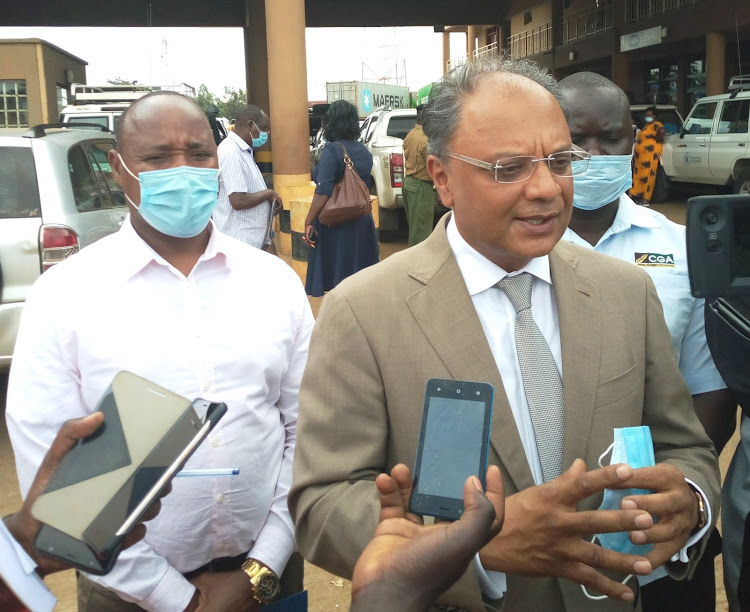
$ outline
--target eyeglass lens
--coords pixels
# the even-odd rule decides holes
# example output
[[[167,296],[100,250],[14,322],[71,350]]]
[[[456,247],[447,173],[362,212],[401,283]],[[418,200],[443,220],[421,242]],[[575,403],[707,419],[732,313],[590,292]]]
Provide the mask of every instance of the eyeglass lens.
[[[588,159],[581,156],[574,152],[560,152],[551,155],[547,158],[538,160],[531,156],[519,156],[501,159],[495,163],[495,180],[499,182],[515,182],[524,180],[530,177],[534,170],[536,163],[545,162],[553,174],[562,177],[571,177],[586,171],[588,164]]]

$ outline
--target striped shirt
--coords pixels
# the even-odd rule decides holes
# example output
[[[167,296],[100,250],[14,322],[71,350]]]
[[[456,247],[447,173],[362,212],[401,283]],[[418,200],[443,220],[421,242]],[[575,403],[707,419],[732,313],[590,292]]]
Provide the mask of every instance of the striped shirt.
[[[219,165],[221,170],[219,180],[220,185],[218,202],[212,217],[219,230],[258,249],[271,242],[267,233],[271,212],[270,202],[266,201],[254,207],[235,211],[229,200],[229,195],[233,193],[254,193],[267,189],[267,186],[253,156],[253,149],[242,139],[232,131],[218,146]]]

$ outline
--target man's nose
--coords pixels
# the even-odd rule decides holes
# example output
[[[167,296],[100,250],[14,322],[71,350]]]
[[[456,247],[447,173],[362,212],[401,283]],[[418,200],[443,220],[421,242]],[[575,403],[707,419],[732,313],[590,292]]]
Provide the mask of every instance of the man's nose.
[[[601,142],[597,139],[591,138],[593,139],[588,139],[577,145],[579,146],[592,155],[601,155],[605,154],[602,148]]]
[[[546,161],[540,161],[535,164],[534,170],[531,176],[526,182],[526,193],[527,199],[534,200],[532,199],[551,200],[561,193],[561,188]]]

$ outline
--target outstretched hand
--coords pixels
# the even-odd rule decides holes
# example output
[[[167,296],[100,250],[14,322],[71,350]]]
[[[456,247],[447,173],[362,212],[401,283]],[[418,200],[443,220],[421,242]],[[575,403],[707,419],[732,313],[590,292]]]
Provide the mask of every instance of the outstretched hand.
[[[501,530],[504,514],[504,499],[502,479],[499,468],[490,465],[486,477],[486,493],[482,493],[480,480],[471,476],[464,485],[464,511],[460,520],[450,523],[443,522],[427,526],[423,525],[421,518],[408,512],[412,483],[410,470],[404,464],[397,464],[389,475],[383,473],[375,480],[381,503],[380,522],[373,539],[363,552],[355,567],[352,583],[352,610],[390,609],[417,610],[427,608],[444,591],[459,579],[477,552]]]
[[[96,412],[86,417],[65,421],[45,456],[26,497],[20,511],[5,518],[4,521],[11,534],[21,545],[27,554],[32,557],[37,564],[37,571],[42,575],[65,570],[71,567],[60,561],[36,553],[33,542],[42,524],[31,513],[32,507],[47,485],[63,458],[80,440],[93,434],[104,422],[104,413]],[[122,549],[127,548],[145,537],[146,528],[142,523],[155,517],[160,511],[160,501],[156,500],[138,524],[125,536]],[[171,489],[170,484],[161,496],[166,495]]]
[[[630,588],[603,575],[597,570],[606,570],[624,574],[648,575],[653,568],[646,557],[625,554],[606,549],[585,539],[597,533],[650,530],[654,523],[651,515],[644,509],[630,507],[622,510],[576,511],[576,503],[607,488],[628,488],[633,486],[634,470],[625,464],[613,465],[587,472],[584,460],[577,459],[570,468],[556,479],[509,496],[506,501],[506,528],[481,551],[480,558],[484,569],[529,576],[554,576],[568,579],[613,598],[632,601],[634,596]]]

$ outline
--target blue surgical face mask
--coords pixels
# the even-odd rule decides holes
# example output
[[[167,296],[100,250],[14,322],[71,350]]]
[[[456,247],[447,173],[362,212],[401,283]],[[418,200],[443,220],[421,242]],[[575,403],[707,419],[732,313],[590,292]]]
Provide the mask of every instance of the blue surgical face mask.
[[[254,121],[253,123],[258,130],[259,134],[258,138],[252,137],[252,144],[255,149],[262,146],[267,142],[269,133],[267,132],[261,131],[257,124]]]
[[[583,210],[593,210],[598,209],[616,200],[632,186],[632,170],[631,165],[632,155],[593,155],[590,159],[586,173],[574,176],[574,207]]]
[[[647,115],[644,119],[645,122],[647,123],[651,123],[654,121],[654,117],[648,116]]]
[[[123,166],[140,184],[140,203],[137,205],[126,195],[129,202],[137,209],[144,220],[160,233],[177,238],[189,238],[197,236],[206,228],[217,202],[219,186],[218,177],[219,169],[186,166],[142,172],[137,176],[131,172],[120,156]]]
[[[650,430],[648,426],[614,428],[614,443],[599,457],[599,463],[602,467],[602,459],[612,450],[610,465],[625,463],[633,469],[655,466],[655,457]],[[628,532],[608,533],[598,534],[593,538],[599,541],[602,547],[625,554],[644,556],[653,549],[653,544],[636,545],[630,541]],[[653,494],[652,490],[634,489],[606,489],[599,510],[621,510],[622,499],[629,496]],[[606,596],[592,597],[582,585],[585,595],[591,599],[601,599]],[[623,584],[633,576],[624,579]]]

